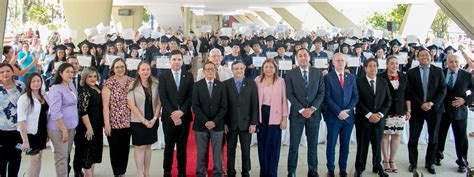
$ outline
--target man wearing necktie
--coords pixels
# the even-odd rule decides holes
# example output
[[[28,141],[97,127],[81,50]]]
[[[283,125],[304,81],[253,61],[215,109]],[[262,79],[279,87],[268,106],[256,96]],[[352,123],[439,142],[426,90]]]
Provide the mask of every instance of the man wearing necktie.
[[[446,139],[450,125],[452,126],[452,130],[454,135],[457,158],[456,162],[458,166],[458,172],[465,173],[466,169],[463,162],[463,158],[467,160],[468,145],[467,132],[467,105],[471,104],[473,100],[473,92],[474,85],[471,74],[465,70],[459,69],[458,56],[451,54],[447,56],[447,64],[448,68],[443,70],[446,75],[448,89],[444,101],[446,111],[442,115],[438,139],[438,150],[435,159],[435,165],[441,165],[441,161],[444,157],[443,153],[445,146]],[[466,94],[468,90],[472,93],[470,95]]]
[[[249,172],[251,168],[250,153],[250,146],[252,134],[256,132],[256,126],[258,122],[259,114],[259,106],[257,88],[255,82],[245,77],[245,64],[241,61],[236,61],[232,63],[232,68],[233,78],[226,80],[224,83],[227,95],[227,113],[225,117],[225,132],[227,136],[227,161],[228,159],[227,168],[228,170],[227,175],[230,177],[236,177],[235,163],[236,159],[237,137],[240,141],[242,157],[242,170],[241,175],[244,177],[250,177]]]
[[[380,76],[377,76],[378,68],[378,64],[376,58],[369,58],[364,64],[365,71],[366,75],[357,78],[357,89],[359,93],[359,101],[356,108],[356,115],[355,122],[357,142],[357,149],[355,167],[356,168],[355,177],[361,177],[366,165],[369,143],[371,143],[372,149],[372,157],[373,167],[372,172],[377,173],[381,177],[388,177],[388,174],[384,170],[381,163],[381,141],[383,137],[383,133],[385,126],[385,119],[388,111],[389,111],[392,100],[391,95],[387,81]]]
[[[307,137],[308,147],[308,155],[307,159],[308,163],[308,176],[319,176],[317,172],[317,165],[318,161],[317,156],[317,147],[319,132],[319,127],[321,119],[321,104],[324,98],[325,88],[321,70],[316,68],[310,67],[309,61],[311,57],[307,49],[302,48],[295,53],[300,66],[288,71],[285,79],[287,88],[286,90],[288,99],[291,103],[289,118],[290,122],[290,144],[287,167],[288,172],[288,176],[295,176],[298,158],[298,151],[302,134],[304,128]]]
[[[222,160],[222,154],[223,150],[222,146],[224,133],[224,123],[227,110],[227,97],[226,90],[223,83],[215,79],[217,66],[210,62],[206,62],[203,67],[203,71],[205,77],[196,83],[193,89],[192,102],[192,108],[195,114],[195,119],[193,125],[193,129],[195,132],[195,137],[197,148],[196,177],[203,177],[207,176],[208,166],[208,147],[209,141],[212,146],[213,172],[214,177],[223,177]]]
[[[325,97],[324,101],[326,106],[324,113],[324,119],[328,128],[326,155],[327,159],[328,177],[335,177],[335,150],[338,138],[340,135],[340,153],[338,162],[340,171],[339,173],[341,177],[347,177],[347,173],[346,171],[349,152],[350,139],[354,125],[355,117],[354,109],[358,102],[359,98],[355,77],[353,74],[344,71],[346,64],[346,58],[344,54],[336,53],[332,60],[335,69],[324,76],[325,86]]]
[[[412,112],[412,117],[409,121],[409,140],[408,144],[409,156],[409,171],[412,172],[417,169],[418,149],[418,142],[425,120],[427,124],[429,137],[428,142],[428,146],[425,158],[425,168],[432,174],[436,173],[433,165],[435,161],[435,157],[438,143],[438,133],[440,129],[441,115],[445,110],[443,101],[446,94],[447,84],[442,69],[437,67],[431,66],[431,56],[428,49],[421,47],[418,53],[419,66],[412,69],[407,72],[408,87],[407,100],[411,102]]]
[[[182,177],[186,176],[186,149],[190,123],[192,119],[191,108],[191,104],[193,84],[193,75],[187,71],[181,70],[183,63],[183,54],[178,50],[173,50],[170,54],[170,61],[171,69],[165,71],[159,75],[159,84],[158,88],[162,105],[162,113],[161,120],[163,124],[163,129],[165,137],[165,144],[163,164],[164,172],[164,177],[171,177],[171,173],[173,161],[174,148],[176,144],[177,156],[178,177]]]

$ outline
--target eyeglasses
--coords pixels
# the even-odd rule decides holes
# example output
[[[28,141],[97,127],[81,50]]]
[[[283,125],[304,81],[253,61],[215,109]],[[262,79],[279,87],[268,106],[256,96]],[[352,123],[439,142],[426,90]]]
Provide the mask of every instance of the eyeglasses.
[[[210,71],[211,72],[217,70],[214,68],[206,68],[205,71]]]

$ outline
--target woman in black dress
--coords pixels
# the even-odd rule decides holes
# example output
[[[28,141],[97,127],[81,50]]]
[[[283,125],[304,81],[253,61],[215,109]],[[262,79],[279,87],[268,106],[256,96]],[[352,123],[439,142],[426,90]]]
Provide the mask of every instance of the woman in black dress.
[[[79,124],[76,130],[76,134],[75,139],[76,143],[75,154],[75,158],[81,159],[80,166],[84,169],[86,177],[92,177],[94,172],[94,163],[101,163],[102,159],[103,145],[103,117],[102,104],[101,91],[96,83],[100,80],[98,70],[93,67],[88,67],[82,71],[79,93],[79,109],[80,119]]]
[[[30,158],[30,165],[28,169],[28,177],[39,177],[41,166],[42,150],[46,148],[47,136],[47,112],[49,108],[48,104],[45,100],[42,90],[43,80],[40,74],[36,73],[32,73],[27,79],[26,89],[26,93],[20,96],[18,103],[17,116],[18,114],[19,131],[23,141],[22,148]]]

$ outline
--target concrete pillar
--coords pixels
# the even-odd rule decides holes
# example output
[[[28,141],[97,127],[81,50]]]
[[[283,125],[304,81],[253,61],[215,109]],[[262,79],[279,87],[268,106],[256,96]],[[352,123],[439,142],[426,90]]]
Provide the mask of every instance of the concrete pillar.
[[[255,13],[259,16],[270,26],[274,26],[278,25],[278,22],[276,21],[270,16],[263,11],[255,11]]]
[[[261,26],[262,27],[267,27],[268,25],[266,23],[259,19],[254,14],[250,13],[245,13],[245,16],[256,24]]]
[[[438,8],[435,3],[427,2],[429,3],[417,4],[409,4],[402,23],[400,27],[400,33],[402,36],[411,35],[416,35],[419,37],[424,37],[430,29],[432,23],[435,18]],[[422,16],[419,12],[423,12]]]
[[[101,22],[105,25],[103,26],[108,26],[110,22],[111,17],[112,5],[112,0],[62,0],[62,4],[64,9],[64,13],[69,27],[70,29],[77,30],[78,32],[77,38],[72,40],[80,41],[86,38],[84,33],[84,29],[97,26]]]
[[[138,28],[142,26],[143,19],[144,7],[142,6],[113,6],[111,15],[112,19],[115,23],[121,22],[123,29],[127,29],[129,28],[134,30],[138,30]],[[119,9],[130,9],[133,13],[129,16],[119,16],[118,13]]]
[[[331,25],[342,28],[352,27],[356,27],[357,25],[331,5],[329,2],[308,2],[308,4],[312,7],[326,19]]]
[[[474,39],[474,13],[472,10],[474,6],[474,1],[470,0],[435,0],[436,3],[446,15],[458,25],[471,39]]]
[[[2,0],[4,1],[0,1],[0,40],[0,51],[4,52],[3,51],[3,44],[5,33],[6,28],[7,14],[8,4],[8,0]]]
[[[284,20],[296,30],[301,30],[302,28],[302,21],[297,18],[297,17],[292,14],[287,10],[284,8],[272,8],[275,12],[279,14]]]
[[[184,22],[183,26],[184,34],[187,35],[188,35],[190,30],[192,29],[192,18],[194,14],[190,11],[189,7],[182,7],[182,11],[183,21]]]

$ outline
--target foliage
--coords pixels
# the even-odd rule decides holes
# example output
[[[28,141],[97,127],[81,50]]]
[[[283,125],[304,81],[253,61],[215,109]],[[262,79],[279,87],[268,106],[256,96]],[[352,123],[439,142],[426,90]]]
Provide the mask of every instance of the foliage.
[[[50,16],[49,9],[43,6],[37,5],[35,5],[31,7],[27,13],[27,16],[30,21],[34,21],[38,23],[43,25],[48,23],[51,17]]]
[[[441,10],[439,9],[431,26],[431,30],[432,29],[435,36],[435,37],[442,38],[449,38],[448,29],[449,19],[447,15]]]
[[[373,28],[378,29],[385,29],[386,27],[387,21],[394,21],[397,27],[397,32],[400,28],[401,24],[402,23],[406,12],[408,7],[408,4],[398,4],[396,7],[389,12],[383,13],[375,12],[371,15],[367,17],[366,22],[366,24],[371,25]]]
[[[143,14],[143,20],[144,22],[148,22],[151,18],[151,14],[148,9],[144,7]]]

